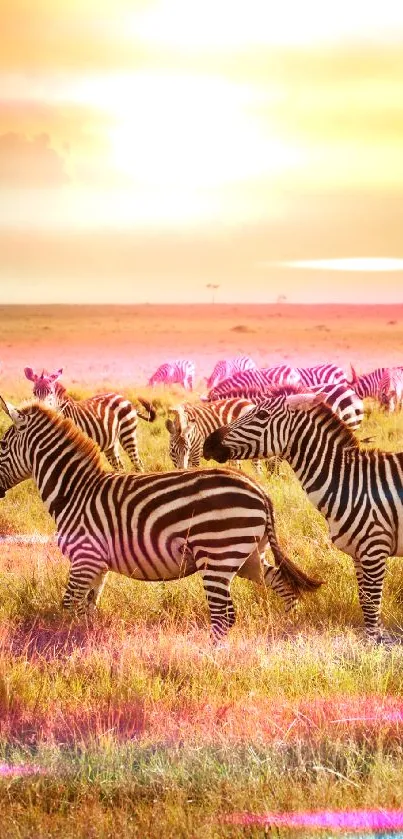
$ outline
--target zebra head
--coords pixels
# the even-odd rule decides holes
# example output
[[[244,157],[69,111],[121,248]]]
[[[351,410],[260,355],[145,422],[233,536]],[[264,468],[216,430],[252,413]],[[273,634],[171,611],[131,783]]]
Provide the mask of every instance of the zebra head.
[[[26,378],[34,383],[33,393],[34,397],[47,406],[54,409],[58,407],[58,400],[56,390],[56,383],[64,371],[61,367],[57,372],[50,374],[45,370],[42,371],[41,375],[35,374],[32,368],[26,367],[24,371]]]
[[[32,461],[31,448],[27,443],[27,434],[30,424],[30,407],[18,410],[9,403],[5,402],[0,395],[0,406],[8,415],[11,419],[13,424],[7,429],[0,442],[0,499],[5,496],[6,491],[32,475]]]
[[[223,463],[229,460],[250,459],[274,456],[285,456],[290,435],[294,428],[296,418],[301,410],[305,413],[325,401],[323,393],[308,393],[300,392],[273,396],[261,402],[254,408],[227,426],[219,428],[207,437],[204,444],[203,455],[205,459],[215,459],[218,463]]]
[[[194,419],[190,418],[181,405],[179,407],[173,410],[174,417],[167,419],[165,425],[170,435],[169,446],[169,453],[172,461],[175,467],[181,469],[188,469],[196,428]]]

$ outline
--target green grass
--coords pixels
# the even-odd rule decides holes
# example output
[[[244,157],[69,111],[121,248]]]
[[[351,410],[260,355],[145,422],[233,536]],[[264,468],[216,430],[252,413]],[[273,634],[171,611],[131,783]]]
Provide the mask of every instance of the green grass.
[[[321,590],[303,599],[294,617],[287,617],[276,594],[239,579],[232,586],[238,620],[227,641],[216,650],[209,641],[209,618],[201,581],[196,576],[174,583],[145,584],[110,575],[95,620],[88,626],[62,614],[60,605],[69,567],[53,541],[24,544],[8,540],[0,548],[0,824],[2,837],[147,837],[237,837],[265,835],[262,827],[229,825],[222,820],[233,813],[330,809],[393,808],[401,807],[403,701],[403,648],[370,647],[365,641],[352,561],[329,544],[325,521],[309,503],[289,467],[282,462],[277,473],[262,479],[275,505],[279,541],[290,556],[306,570],[326,580]],[[8,537],[22,533],[54,536],[54,525],[44,509],[32,481],[10,491],[0,506],[0,532]],[[170,469],[164,423],[169,405],[178,401],[177,394],[160,394],[155,425],[139,424],[139,449],[148,469]],[[403,587],[400,560],[390,559],[385,584],[382,616],[390,629],[401,629],[403,621]],[[367,417],[360,436],[374,435],[376,443],[388,450],[403,448],[403,417],[388,417],[376,412]],[[295,835],[295,831],[278,827],[273,835]],[[17,768],[14,774],[2,774],[1,764]],[[1,416],[2,429],[9,423]]]

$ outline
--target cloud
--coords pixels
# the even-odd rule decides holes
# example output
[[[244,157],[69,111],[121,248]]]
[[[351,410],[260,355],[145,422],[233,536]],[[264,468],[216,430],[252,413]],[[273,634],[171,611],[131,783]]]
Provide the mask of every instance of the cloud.
[[[22,134],[10,132],[0,135],[0,186],[4,188],[17,187],[57,187],[65,184],[70,180],[65,170],[65,161],[50,145],[50,137],[46,134],[38,134],[31,139]]]

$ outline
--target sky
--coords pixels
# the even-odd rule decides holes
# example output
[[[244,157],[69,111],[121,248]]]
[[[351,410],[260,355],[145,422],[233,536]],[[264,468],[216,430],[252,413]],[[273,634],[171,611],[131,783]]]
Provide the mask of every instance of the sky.
[[[403,302],[403,3],[389,0],[341,0],[335,5],[316,0],[282,0],[281,5],[262,0],[45,0],[0,0],[0,302],[207,302],[214,294],[217,301],[274,302],[281,296],[293,302]]]

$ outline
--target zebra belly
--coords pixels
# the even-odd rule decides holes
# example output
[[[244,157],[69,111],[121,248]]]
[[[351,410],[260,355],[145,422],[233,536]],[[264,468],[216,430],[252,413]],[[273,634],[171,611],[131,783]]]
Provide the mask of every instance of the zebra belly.
[[[147,549],[134,538],[124,544],[116,539],[110,541],[108,547],[108,564],[111,570],[138,580],[149,581],[164,581],[175,580],[195,573],[197,569],[191,552],[187,546],[185,538],[178,536],[162,549],[149,545]]]

